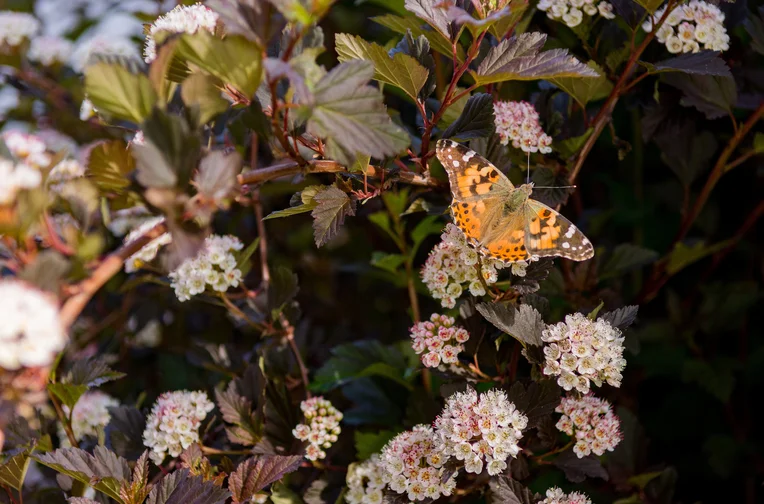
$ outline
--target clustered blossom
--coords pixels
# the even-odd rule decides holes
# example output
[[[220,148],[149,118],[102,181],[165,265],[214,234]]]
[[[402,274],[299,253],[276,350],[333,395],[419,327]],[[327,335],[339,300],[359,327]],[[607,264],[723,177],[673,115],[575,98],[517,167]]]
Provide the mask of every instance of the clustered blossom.
[[[691,0],[688,4],[678,6],[668,14],[665,21],[656,33],[656,39],[661,43],[665,44],[669,52],[674,54],[681,53],[698,52],[702,49],[717,51],[725,51],[729,49],[730,38],[724,25],[725,15],[717,6],[698,0]],[[642,25],[643,30],[651,32],[654,26],[662,17],[666,9],[665,5]]]
[[[585,494],[578,492],[572,492],[569,494],[565,494],[559,487],[554,487],[546,491],[546,498],[538,504],[592,504],[592,501]]]
[[[479,395],[473,388],[466,391],[454,394],[448,398],[445,408],[434,424],[439,448],[443,454],[464,462],[466,472],[480,474],[485,466],[490,475],[499,474],[507,468],[507,458],[516,456],[520,450],[518,443],[529,420],[508,399],[504,391],[490,390]]]
[[[340,425],[343,415],[327,400],[319,396],[303,401],[300,406],[306,423],[298,424],[293,430],[294,437],[300,440],[308,442],[305,455],[307,459],[315,461],[327,457],[324,449],[328,449],[336,441],[341,430]]]
[[[134,206],[113,212],[111,221],[107,226],[112,233],[117,236],[124,236],[131,230],[136,228],[150,219],[154,218],[149,212],[147,208],[143,206]]]
[[[200,3],[197,4],[189,6],[179,5],[164,15],[160,17],[151,25],[146,40],[146,45],[144,51],[144,59],[147,63],[151,63],[156,57],[156,43],[154,36],[159,32],[164,31],[174,33],[185,33],[192,34],[203,29],[213,34],[218,20],[218,14]]]
[[[579,398],[571,396],[562,399],[561,403],[556,407],[556,412],[564,414],[556,424],[557,429],[576,439],[573,451],[580,459],[593,453],[599,457],[607,451],[613,451],[622,439],[620,431],[620,422],[608,402],[590,395]]]
[[[119,406],[119,401],[108,394],[97,390],[84,393],[75,404],[71,417],[71,425],[74,436],[79,442],[86,436],[97,436],[99,428],[104,428],[109,422],[111,418],[107,408]],[[58,425],[58,433],[61,444],[65,447],[70,446],[69,441],[61,424]],[[67,416],[70,412],[69,407],[64,405],[63,408]]]
[[[61,161],[52,168],[47,177],[47,183],[54,192],[59,192],[66,182],[85,176],[85,167],[75,159],[66,159]]]
[[[477,266],[479,258],[477,251],[467,243],[466,238],[461,230],[455,224],[448,224],[441,236],[442,242],[436,245],[430,253],[421,272],[422,279],[434,298],[441,300],[441,306],[452,309],[463,292],[466,284],[471,294],[475,296],[482,296],[486,294],[485,289],[478,276]],[[497,271],[507,266],[503,261],[487,257],[481,259],[483,279],[487,285],[495,284],[499,276]],[[520,273],[524,274],[524,267],[527,263],[512,263],[512,272],[516,274]]]
[[[448,364],[456,364],[458,360],[458,354],[465,350],[463,345],[469,338],[469,334],[464,328],[456,327],[454,318],[444,315],[432,314],[429,321],[419,322],[410,329],[410,335],[414,351],[421,356],[421,360],[426,367],[438,367],[441,363]]]
[[[13,130],[2,133],[2,139],[9,151],[16,159],[36,168],[47,168],[51,161],[51,157],[47,152],[47,147],[45,142],[35,135]]]
[[[55,36],[41,36],[33,39],[30,46],[27,56],[29,60],[37,62],[45,66],[51,66],[56,63],[66,63],[69,59],[73,50],[73,44],[69,40]]]
[[[134,59],[139,59],[139,52],[135,44],[130,38],[115,36],[97,35],[77,44],[70,59],[70,64],[73,69],[78,72],[82,72],[87,65],[91,63],[91,58],[97,55],[104,56],[119,56]]]
[[[496,101],[494,105],[496,131],[500,138],[503,146],[511,142],[513,148],[519,148],[525,152],[539,152],[545,154],[551,152],[552,138],[544,132],[540,124],[540,117],[533,105],[525,101]]]
[[[0,367],[9,370],[14,370],[24,367],[44,366],[50,364],[57,353],[62,350],[66,343],[66,335],[59,316],[59,310],[54,297],[24,283],[16,280],[0,280],[0,321]]]
[[[456,486],[456,471],[445,479],[446,471],[445,464],[448,458],[439,446],[433,429],[427,425],[421,424],[416,426],[410,431],[406,431],[393,438],[383,449],[380,456],[384,473],[383,478],[390,489],[400,494],[405,493],[410,501],[420,501],[428,498],[437,499],[441,496],[450,496]]]
[[[187,301],[193,296],[204,292],[208,287],[218,292],[225,292],[230,287],[237,287],[242,280],[242,272],[237,267],[237,261],[232,251],[237,251],[243,249],[243,244],[237,237],[229,235],[223,236],[212,235],[206,238],[204,246],[197,256],[186,260],[174,271],[169,274],[171,285],[180,301]]]
[[[143,435],[143,444],[151,450],[149,457],[157,464],[161,464],[168,453],[172,457],[177,457],[192,444],[200,439],[198,430],[201,423],[214,406],[204,391],[183,391],[166,392],[160,395],[153,407],[148,419]]]
[[[153,240],[127,259],[125,262],[125,272],[130,273],[134,272],[141,268],[143,264],[151,262],[156,256],[160,248],[172,242],[172,238],[169,232],[161,235]],[[128,234],[124,241],[125,244],[129,244],[137,239],[158,224],[164,221],[164,217],[154,217],[145,220],[135,229]]]
[[[39,170],[24,163],[16,163],[11,160],[0,158],[0,205],[7,205],[13,203],[18,192],[25,189],[32,189],[39,186],[42,180],[42,176]]]
[[[383,501],[383,490],[385,485],[384,470],[381,461],[380,455],[374,453],[369,459],[359,463],[351,464],[348,468],[346,479],[348,490],[344,498],[348,504],[381,504]]]
[[[589,393],[591,381],[600,387],[604,380],[612,386],[620,387],[622,375],[626,362],[623,356],[623,338],[621,331],[602,319],[592,321],[580,312],[566,316],[565,322],[549,325],[543,330],[541,338],[546,344],[544,348],[545,360],[544,375],[559,376],[557,383],[568,392],[574,388],[583,393]]]
[[[24,39],[30,39],[40,30],[40,22],[33,16],[27,13],[11,11],[0,11],[0,46],[5,45],[12,47],[20,46]]]
[[[582,23],[584,14],[591,16],[599,15],[606,19],[614,19],[615,17],[612,4],[606,1],[601,1],[596,4],[596,0],[540,0],[538,4],[538,9],[547,12],[547,17],[553,20],[561,21],[571,28],[575,27]]]

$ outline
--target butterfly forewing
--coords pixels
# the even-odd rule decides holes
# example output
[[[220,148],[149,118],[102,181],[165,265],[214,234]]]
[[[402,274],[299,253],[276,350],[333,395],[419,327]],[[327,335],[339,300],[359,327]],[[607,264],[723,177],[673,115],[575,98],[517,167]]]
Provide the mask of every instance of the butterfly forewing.
[[[526,245],[530,253],[540,257],[559,256],[578,261],[590,259],[594,254],[593,246],[580,230],[567,219],[551,208],[535,200],[529,199],[524,206],[526,233]]]
[[[458,201],[472,201],[485,200],[489,198],[504,198],[514,188],[509,179],[487,160],[473,151],[455,142],[448,140],[438,140],[436,151],[438,157],[448,174],[453,197]]]

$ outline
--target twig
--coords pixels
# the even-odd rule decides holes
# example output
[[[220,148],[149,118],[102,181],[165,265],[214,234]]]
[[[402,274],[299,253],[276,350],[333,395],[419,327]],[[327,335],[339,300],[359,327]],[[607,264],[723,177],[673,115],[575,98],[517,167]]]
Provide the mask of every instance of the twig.
[[[202,445],[201,446],[201,450],[203,454],[210,455],[218,455],[222,456],[231,455],[247,455],[252,454],[251,450],[222,450]]]
[[[294,335],[294,328],[283,313],[280,316],[280,322],[285,332],[285,336],[291,348],[297,362],[300,371],[301,377],[305,391],[306,399],[309,399],[311,396],[309,388],[309,383],[308,372],[296,343]]]
[[[49,388],[48,394],[54,407],[57,416],[64,429],[68,439],[72,447],[78,448],[79,446],[71,426],[71,422],[64,412],[60,402],[53,392]]]
[[[237,316],[241,318],[248,324],[254,328],[263,332],[267,332],[267,327],[264,325],[251,319],[239,308],[234,304],[228,298],[224,292],[219,293],[221,299],[230,312],[234,313]]]
[[[95,293],[111,278],[121,270],[124,263],[128,258],[155,239],[167,232],[167,225],[163,222],[158,224],[133,241],[124,245],[104,259],[96,269],[91,276],[73,287],[75,294],[65,301],[59,315],[65,328],[70,327]]]
[[[261,265],[261,279],[262,285],[267,285],[270,281],[270,275],[268,263],[268,252],[267,239],[264,221],[264,214],[261,200],[259,187],[253,190],[252,198],[259,238],[259,246]],[[256,132],[251,135],[251,144],[250,167],[254,171],[257,167],[257,156],[258,138]]]

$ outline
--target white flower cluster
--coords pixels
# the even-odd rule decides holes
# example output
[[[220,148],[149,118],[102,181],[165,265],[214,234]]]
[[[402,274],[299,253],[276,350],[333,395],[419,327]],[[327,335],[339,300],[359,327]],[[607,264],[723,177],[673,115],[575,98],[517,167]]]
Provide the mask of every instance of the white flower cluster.
[[[15,370],[21,367],[35,367],[49,365],[57,353],[63,349],[66,343],[66,334],[59,318],[59,310],[54,297],[24,283],[16,280],[0,280],[0,322],[0,367],[9,370]]]
[[[146,63],[151,63],[156,57],[156,43],[154,37],[158,32],[164,31],[174,33],[185,33],[192,34],[203,29],[213,34],[218,20],[218,14],[200,3],[192,5],[188,6],[179,5],[164,15],[158,18],[150,27],[146,40],[146,45],[144,49],[144,59]]]
[[[454,394],[448,398],[444,410],[434,423],[436,436],[441,452],[447,456],[453,456],[464,463],[466,472],[480,474],[485,466],[489,475],[497,475],[507,468],[506,458],[517,456],[520,450],[518,442],[522,436],[522,430],[526,428],[528,420],[508,399],[504,391],[490,390],[479,395],[475,390],[470,388],[466,391]]]
[[[384,470],[381,463],[381,457],[377,454],[373,454],[369,459],[359,463],[350,464],[346,478],[346,482],[348,489],[345,499],[348,504],[381,504],[383,501],[383,490],[385,485]]]
[[[11,11],[0,11],[0,46],[6,45],[12,47],[20,46],[24,39],[30,39],[40,30],[40,22],[33,16],[27,13]]]
[[[596,398],[590,394],[580,398],[570,396],[562,399],[561,403],[556,407],[556,412],[564,414],[556,425],[557,429],[576,439],[573,451],[580,458],[587,457],[591,452],[600,457],[607,451],[613,451],[622,439],[620,428],[620,421],[613,411],[611,405],[603,399]]]
[[[466,283],[471,294],[475,296],[481,296],[487,294],[478,276],[477,266],[479,258],[477,251],[468,244],[463,233],[456,225],[449,223],[441,236],[442,242],[436,245],[430,253],[421,272],[422,279],[434,298],[440,300],[443,307],[452,309],[455,305],[456,299],[460,297]],[[482,257],[482,276],[487,285],[494,284],[498,278],[497,270],[504,268],[506,264],[499,260],[486,257]],[[524,272],[524,263],[513,263],[513,274],[516,269]]]
[[[622,377],[621,373],[626,364],[623,354],[623,338],[621,331],[602,319],[592,321],[580,312],[566,316],[565,322],[547,326],[542,333],[541,339],[546,343],[544,347],[545,360],[544,375],[559,376],[557,383],[567,391],[575,389],[585,394],[590,391],[590,381],[601,387],[603,380],[615,387],[620,387]]]
[[[538,504],[592,504],[592,501],[585,494],[578,492],[572,492],[569,494],[565,494],[559,487],[554,487],[546,491],[546,498]]]
[[[33,39],[30,46],[27,56],[29,60],[37,62],[45,66],[51,66],[57,63],[64,63],[68,62],[73,50],[73,44],[68,40],[61,37],[53,36],[41,36]]]
[[[12,130],[2,133],[2,139],[10,152],[16,159],[22,161],[26,164],[36,168],[47,168],[51,162],[51,157],[48,153],[46,143],[41,139],[35,135],[18,131]]]
[[[201,423],[214,406],[205,392],[201,391],[194,392],[183,390],[182,391],[166,392],[160,395],[153,407],[148,419],[143,435],[143,444],[151,450],[150,457],[157,465],[161,464],[168,453],[172,457],[177,457],[192,444],[200,439],[198,430]]]
[[[70,60],[70,64],[73,69],[78,72],[82,72],[86,66],[90,63],[91,58],[96,55],[111,56],[119,56],[136,59],[139,58],[139,52],[134,42],[128,38],[117,36],[108,36],[103,34],[99,34],[85,40],[77,45],[73,52]]]
[[[456,471],[443,482],[446,470],[444,466],[448,458],[439,447],[433,429],[427,425],[421,424],[416,426],[410,431],[406,431],[393,438],[383,449],[381,453],[381,465],[384,471],[383,478],[390,489],[400,494],[405,493],[410,501],[418,501],[428,499],[437,499],[441,496],[450,496],[456,486]]]
[[[187,301],[193,296],[202,293],[209,287],[218,292],[225,292],[230,287],[237,287],[242,279],[242,272],[237,267],[236,259],[231,251],[243,249],[243,244],[237,237],[230,235],[223,236],[213,235],[206,238],[203,248],[196,257],[185,261],[174,271],[169,274],[171,285],[180,301]]]
[[[500,138],[503,146],[511,142],[513,148],[519,148],[525,152],[539,152],[545,154],[551,152],[552,138],[544,132],[540,124],[540,117],[533,105],[525,101],[496,101],[494,105],[494,110],[496,131]]]
[[[306,423],[298,424],[293,430],[294,437],[302,441],[308,442],[305,455],[307,459],[313,461],[325,458],[326,454],[324,450],[329,448],[336,441],[341,430],[340,425],[343,415],[327,400],[319,396],[302,401],[300,407],[303,412]]]
[[[39,186],[42,180],[42,176],[39,170],[24,163],[15,163],[9,159],[0,158],[0,205],[7,205],[13,203],[18,192],[25,189],[31,189]]]
[[[107,226],[110,231],[116,236],[124,236],[131,230],[136,228],[148,220],[153,218],[146,207],[142,206],[134,206],[113,212],[111,220]]]
[[[71,426],[75,437],[78,441],[82,440],[85,436],[97,436],[99,428],[104,428],[109,422],[111,418],[107,408],[119,406],[119,401],[111,396],[98,390],[94,390],[86,393],[81,396],[73,408],[71,419],[72,421]],[[58,429],[58,434],[62,447],[70,447],[69,440],[64,430],[63,426],[59,422]],[[68,416],[70,411],[68,406],[63,406],[64,411]]]
[[[59,192],[66,182],[85,176],[85,168],[80,162],[75,159],[70,158],[61,161],[52,168],[47,177],[47,183],[52,191]]]
[[[141,268],[143,264],[151,262],[156,256],[160,248],[172,242],[172,238],[169,231],[156,238],[137,252],[128,258],[125,262],[125,272],[130,273],[134,272]],[[158,224],[164,221],[164,217],[154,217],[145,220],[135,229],[128,234],[123,243],[128,244],[134,241]]]
[[[426,367],[437,367],[442,363],[455,365],[458,361],[458,354],[464,350],[463,343],[469,340],[469,333],[463,328],[454,326],[455,322],[454,318],[444,315],[432,314],[429,321],[419,322],[410,329],[413,350],[418,354]]]
[[[578,26],[583,20],[583,14],[594,16],[598,14],[604,18],[609,19],[614,19],[615,15],[613,10],[613,6],[607,1],[601,1],[595,5],[595,0],[540,0],[538,4],[538,9],[547,12],[547,17],[553,20],[561,21],[571,28]]]
[[[698,52],[702,49],[717,51],[725,51],[729,49],[730,38],[724,25],[725,15],[717,6],[698,0],[692,0],[687,4],[678,6],[668,14],[665,21],[656,33],[656,39],[661,43],[665,44],[670,53],[679,53]],[[642,25],[643,30],[650,33],[665,12],[666,7],[664,6]]]

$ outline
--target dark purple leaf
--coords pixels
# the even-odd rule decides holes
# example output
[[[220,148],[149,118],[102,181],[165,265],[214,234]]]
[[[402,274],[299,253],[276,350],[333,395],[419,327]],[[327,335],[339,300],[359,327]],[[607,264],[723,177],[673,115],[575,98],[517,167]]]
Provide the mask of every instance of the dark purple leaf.
[[[610,478],[608,474],[597,457],[592,455],[580,459],[572,450],[567,450],[555,459],[554,465],[562,470],[569,481],[573,483],[581,483],[588,477],[597,477],[606,481]]]
[[[286,474],[297,470],[302,459],[300,455],[283,456],[279,455],[262,455],[250,458],[241,463],[229,477],[229,487],[233,495],[234,503],[240,503],[247,502],[251,497],[271,483],[279,480]]]

